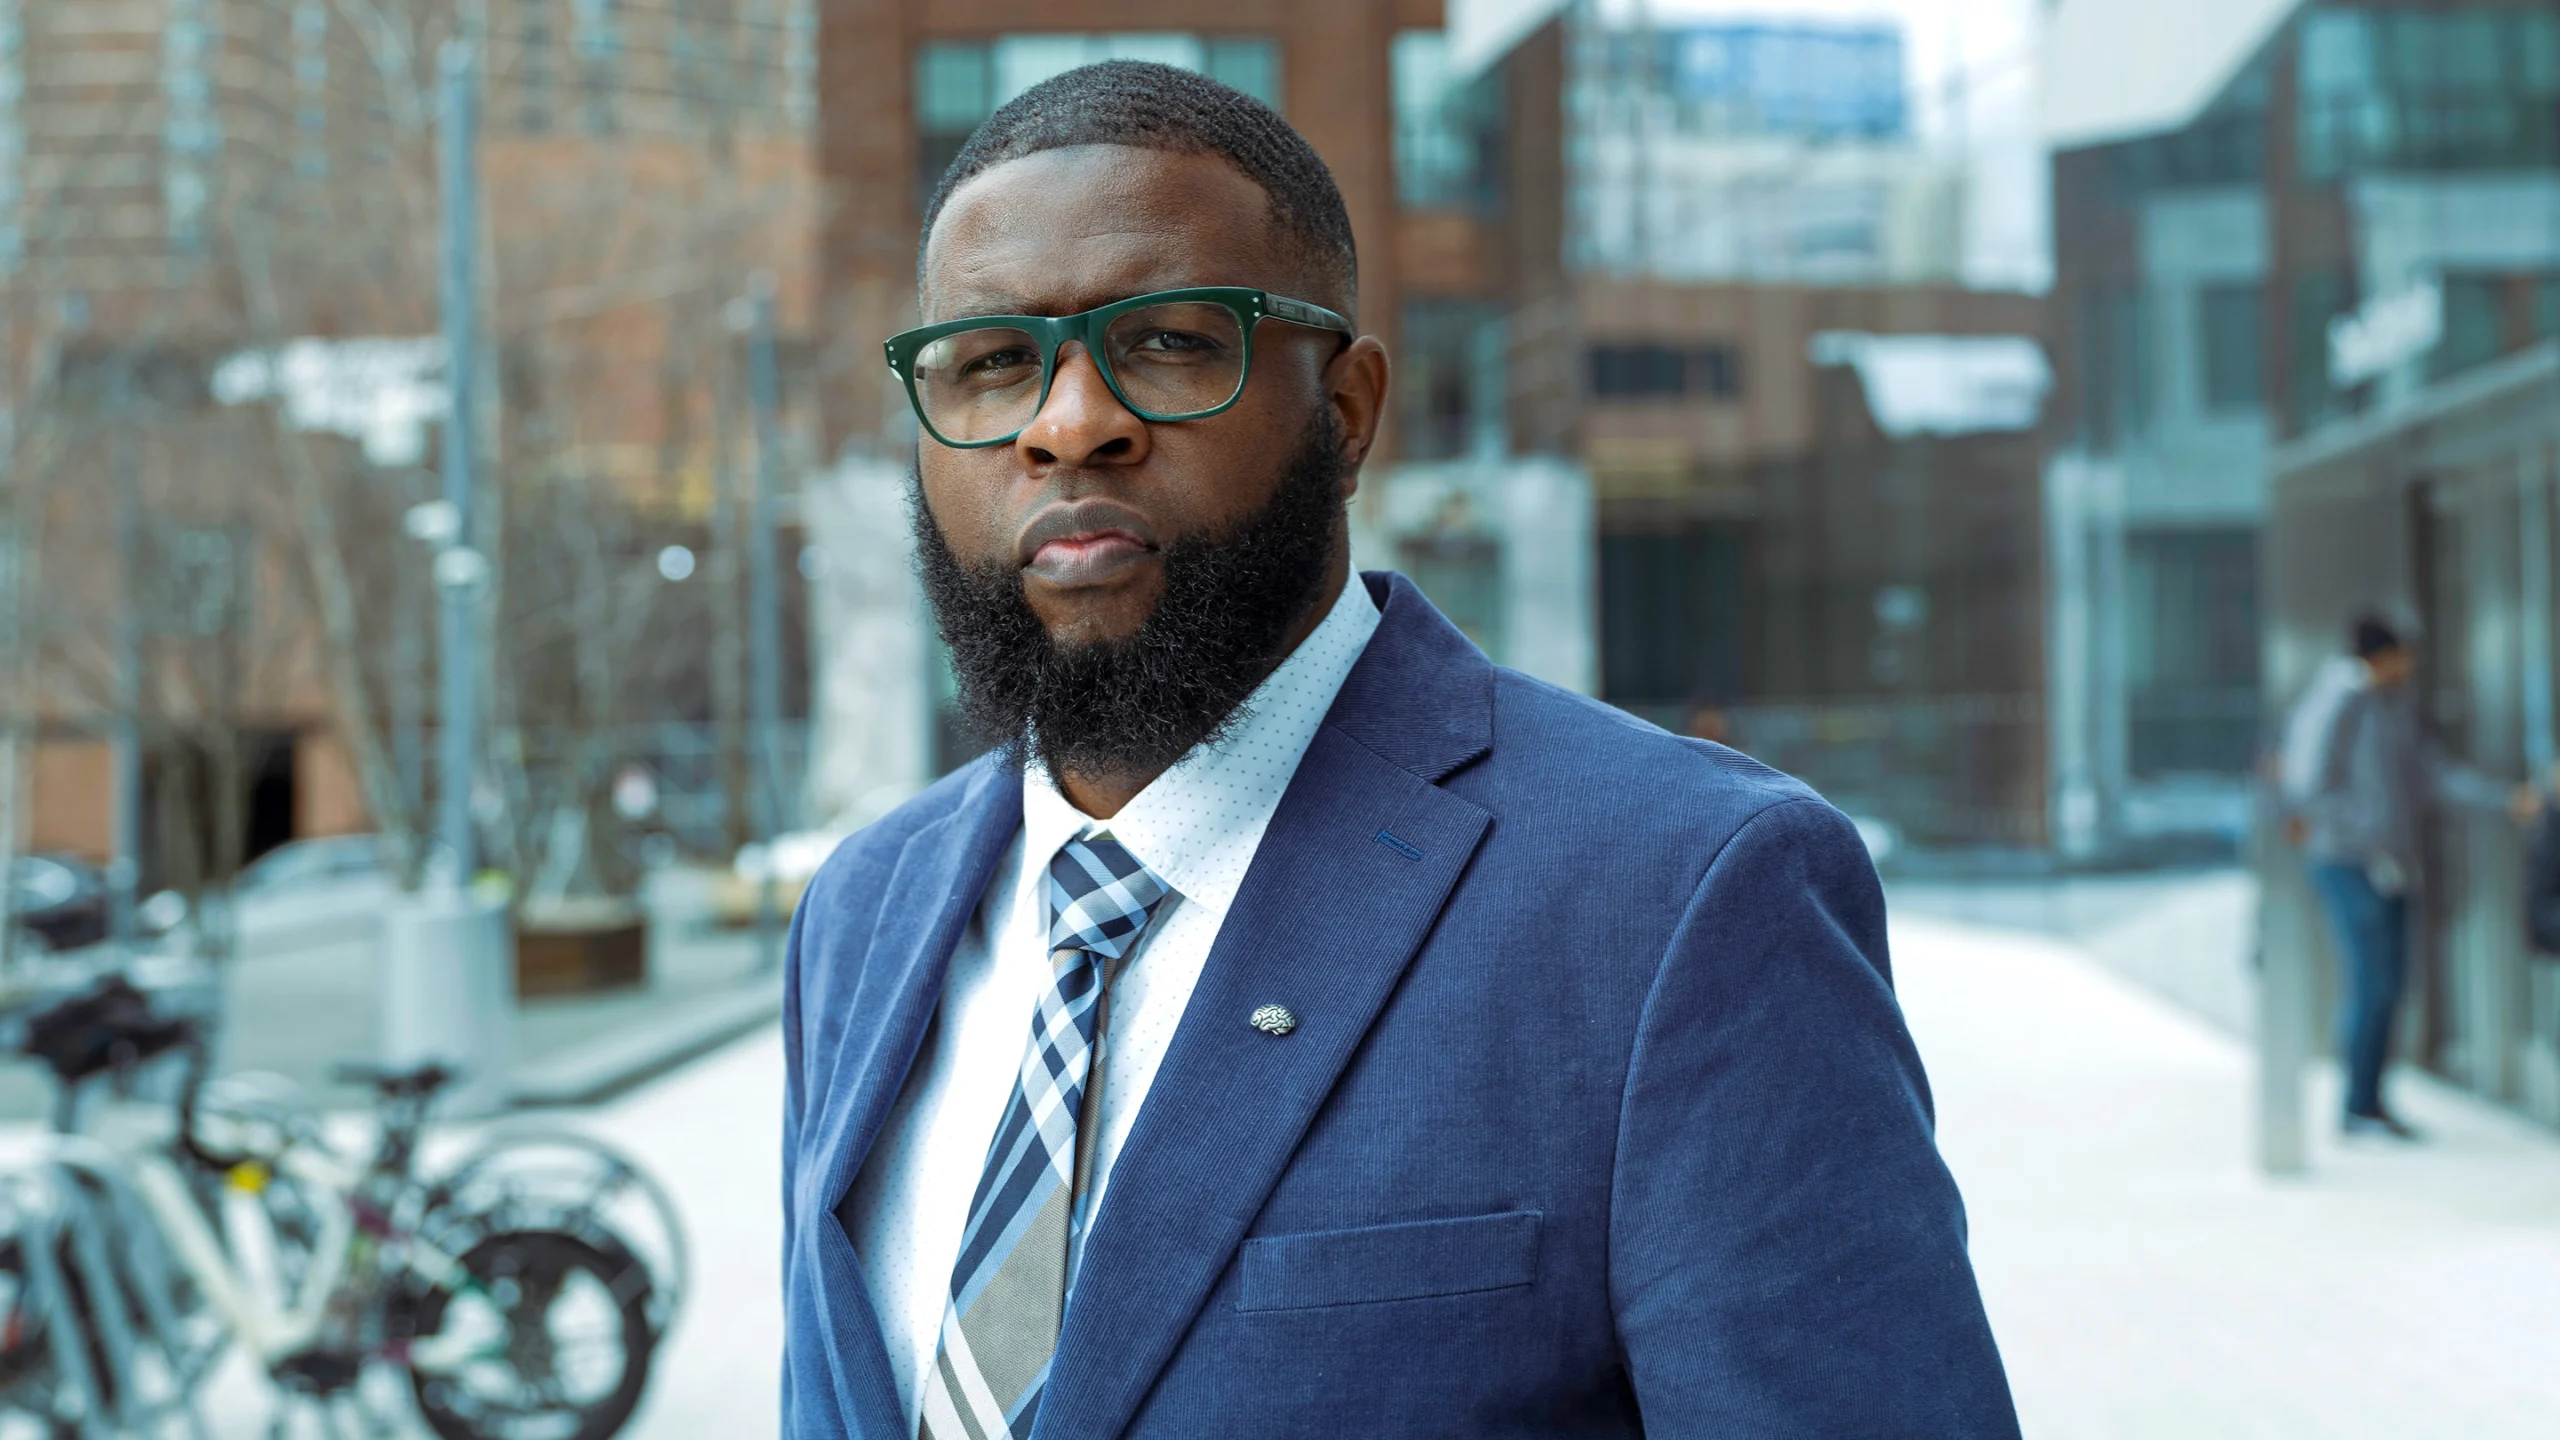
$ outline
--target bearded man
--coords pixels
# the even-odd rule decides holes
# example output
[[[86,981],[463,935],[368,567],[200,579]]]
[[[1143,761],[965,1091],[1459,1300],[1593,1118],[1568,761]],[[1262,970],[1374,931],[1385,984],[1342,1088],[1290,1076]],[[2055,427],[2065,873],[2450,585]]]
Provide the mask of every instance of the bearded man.
[[[794,919],[787,984],[785,1432],[807,1440],[1012,1437],[2007,1436],[2017,1432],[1919,1065],[1888,980],[1882,895],[1852,826],[1802,785],[1710,742],[1685,740],[1489,663],[1400,576],[1349,572],[1346,509],[1388,401],[1388,357],[1358,326],[1353,235],[1333,179],[1303,139],[1266,106],[1187,71],[1120,61],[1067,73],[1004,105],[962,150],[928,209],[918,271],[923,326],[887,343],[921,426],[913,512],[922,573],[970,721],[997,746],[840,848]]]

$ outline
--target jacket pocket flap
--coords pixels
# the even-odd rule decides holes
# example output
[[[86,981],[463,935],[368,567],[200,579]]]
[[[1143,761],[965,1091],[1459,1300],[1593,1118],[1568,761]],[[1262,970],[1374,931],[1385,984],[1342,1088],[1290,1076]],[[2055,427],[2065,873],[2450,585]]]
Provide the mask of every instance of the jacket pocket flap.
[[[1240,1311],[1272,1311],[1452,1295],[1527,1285],[1535,1279],[1541,1214],[1533,1210],[1499,1214],[1257,1238],[1244,1243]]]

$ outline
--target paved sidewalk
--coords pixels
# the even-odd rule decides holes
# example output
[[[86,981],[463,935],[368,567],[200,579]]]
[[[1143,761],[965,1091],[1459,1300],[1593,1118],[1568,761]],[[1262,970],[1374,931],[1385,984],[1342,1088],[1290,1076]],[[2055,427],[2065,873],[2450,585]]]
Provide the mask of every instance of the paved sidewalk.
[[[2309,1177],[2277,1184],[2248,1167],[2249,1059],[2239,1044],[2134,987],[2064,941],[1915,917],[1896,925],[1899,988],[1938,1093],[1942,1145],[1969,1199],[1977,1265],[2029,1436],[2044,1440],[2415,1437],[2548,1437],[2560,1429],[2560,1138],[2404,1071],[2394,1078],[2399,1107],[2432,1137],[2424,1147],[2367,1149],[2320,1136]],[[2335,1084],[2322,1077],[2315,1114],[2334,1106]]]
[[[2261,1180],[2246,1165],[2249,1070],[2239,1044],[2119,978],[2066,941],[1915,916],[1895,927],[1900,989],[1936,1086],[1943,1144],[1969,1199],[1978,1269],[2032,1440],[2355,1440],[2359,1437],[2545,1440],[2560,1415],[2560,1139],[2424,1080],[2397,1077],[2401,1106],[2434,1137],[2416,1149],[2347,1149],[2323,1137],[2310,1178],[2282,1185]],[[641,1155],[675,1192],[696,1242],[697,1289],[631,1435],[646,1440],[771,1436],[776,1424],[780,1040],[768,1030],[589,1115],[587,1124]],[[248,1435],[244,1410],[227,1410],[220,1433]]]

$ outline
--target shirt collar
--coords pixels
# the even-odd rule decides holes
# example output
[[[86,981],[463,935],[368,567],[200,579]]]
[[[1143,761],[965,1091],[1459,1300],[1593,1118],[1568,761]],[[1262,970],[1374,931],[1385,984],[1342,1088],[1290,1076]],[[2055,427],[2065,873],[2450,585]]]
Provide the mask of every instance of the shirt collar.
[[[1024,773],[1025,852],[1043,871],[1058,848],[1089,828],[1107,832],[1186,902],[1222,912],[1232,901],[1268,822],[1330,705],[1380,622],[1379,608],[1355,573],[1315,630],[1250,694],[1221,740],[1194,748],[1106,822],[1093,822],[1059,792],[1043,767],[1029,764]]]

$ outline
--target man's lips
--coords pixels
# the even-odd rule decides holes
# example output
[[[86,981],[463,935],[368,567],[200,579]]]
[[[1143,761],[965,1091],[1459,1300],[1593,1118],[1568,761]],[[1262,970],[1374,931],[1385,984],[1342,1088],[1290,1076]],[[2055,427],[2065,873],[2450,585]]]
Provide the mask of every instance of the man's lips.
[[[1061,585],[1093,584],[1106,580],[1150,553],[1149,547],[1127,532],[1115,529],[1078,534],[1049,540],[1039,546],[1025,571]]]
[[[1017,553],[1024,572],[1055,585],[1076,586],[1104,583],[1142,561],[1156,549],[1151,531],[1144,517],[1124,505],[1102,499],[1088,499],[1074,503],[1050,505],[1032,518],[1019,536]]]

